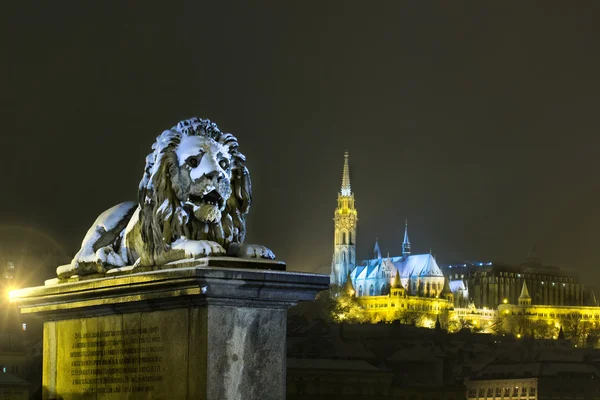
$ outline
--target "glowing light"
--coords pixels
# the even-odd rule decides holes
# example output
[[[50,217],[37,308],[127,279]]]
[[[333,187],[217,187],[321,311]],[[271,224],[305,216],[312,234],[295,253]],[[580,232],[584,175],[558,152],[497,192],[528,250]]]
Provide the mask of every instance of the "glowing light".
[[[557,338],[557,336],[553,335],[555,336],[551,336],[553,337],[551,338],[556,340]]]
[[[504,298],[503,301],[504,304],[507,304],[508,303],[508,299],[506,298]]]
[[[517,334],[517,338],[520,339],[521,338],[521,334]]]

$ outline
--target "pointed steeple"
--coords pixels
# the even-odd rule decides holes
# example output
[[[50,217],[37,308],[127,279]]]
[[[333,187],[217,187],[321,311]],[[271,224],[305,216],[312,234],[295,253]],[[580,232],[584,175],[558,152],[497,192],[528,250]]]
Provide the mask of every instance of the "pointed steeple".
[[[451,290],[449,283],[449,279],[448,277],[444,277],[444,285],[442,290],[440,294],[439,295],[440,298],[448,300],[450,303],[454,303],[454,295],[452,291]]]
[[[349,271],[346,277],[346,281],[343,286],[341,291],[345,294],[349,296],[354,296],[355,294],[355,290],[352,283],[351,277],[351,273]]]
[[[449,279],[445,277],[444,278],[444,285],[441,294],[441,296],[449,295],[453,295],[449,285]]]
[[[342,196],[350,196],[351,194],[350,176],[349,165],[349,156],[348,151],[345,151],[344,157],[343,176],[342,178],[341,193]]]
[[[380,249],[378,242],[378,238],[376,238],[373,253],[373,258],[376,259],[381,259],[382,257]]]
[[[392,287],[392,288],[397,289],[404,289],[400,278],[400,274],[399,270],[396,274]]]
[[[565,340],[564,332],[562,327],[561,325],[559,331],[558,336],[558,340]]]
[[[402,254],[405,256],[409,256],[411,251],[410,246],[411,248],[410,243],[408,235],[408,227],[407,218],[405,221],[405,229],[404,238],[402,246]]]
[[[434,328],[436,332],[441,332],[441,324],[439,318],[439,313],[436,317],[436,320]]]
[[[518,299],[519,305],[531,305],[531,297],[529,294],[526,282],[524,279],[521,293]]]

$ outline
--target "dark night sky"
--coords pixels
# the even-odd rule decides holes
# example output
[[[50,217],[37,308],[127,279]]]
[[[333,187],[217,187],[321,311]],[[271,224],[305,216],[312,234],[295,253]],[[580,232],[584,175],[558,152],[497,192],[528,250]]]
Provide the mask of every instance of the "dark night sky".
[[[254,204],[249,221],[249,242],[266,244],[294,270],[312,271],[331,262],[334,211],[340,184],[344,149],[350,150],[352,185],[359,211],[358,254],[365,257],[377,235],[384,253],[399,254],[404,218],[408,217],[414,251],[428,252],[431,246],[439,261],[473,259],[521,262],[534,241],[545,263],[576,267],[584,278],[600,280],[598,241],[600,220],[598,106],[600,93],[599,2],[339,2],[255,2],[251,5],[219,2],[164,2],[162,6],[149,6],[147,2],[22,2],[0,9],[0,86],[2,134],[0,224],[32,226],[57,238],[73,254],[96,215],[118,202],[135,198],[145,159],[157,134],[190,116],[208,117],[239,138],[254,181]]]

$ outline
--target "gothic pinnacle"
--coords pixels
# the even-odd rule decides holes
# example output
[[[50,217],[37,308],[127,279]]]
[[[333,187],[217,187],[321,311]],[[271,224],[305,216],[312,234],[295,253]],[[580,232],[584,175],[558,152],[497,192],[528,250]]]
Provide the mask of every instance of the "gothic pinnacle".
[[[342,180],[341,193],[342,196],[350,196],[351,194],[350,176],[349,169],[349,165],[348,161],[349,157],[348,151],[346,149],[344,156],[343,176]]]

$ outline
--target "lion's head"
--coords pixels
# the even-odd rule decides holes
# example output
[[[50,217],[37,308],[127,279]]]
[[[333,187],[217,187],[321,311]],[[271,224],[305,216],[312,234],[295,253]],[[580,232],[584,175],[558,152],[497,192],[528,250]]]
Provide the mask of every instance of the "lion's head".
[[[221,132],[215,124],[206,119],[193,118],[179,122],[175,127],[163,132],[152,147],[153,151],[147,156],[144,175],[140,183],[139,192],[141,233],[148,254],[155,256],[167,250],[170,244],[182,236],[192,240],[209,240],[217,242],[226,249],[231,242],[243,242],[245,234],[245,219],[251,204],[251,182],[245,163],[245,157],[239,152],[237,139],[231,134]]]

